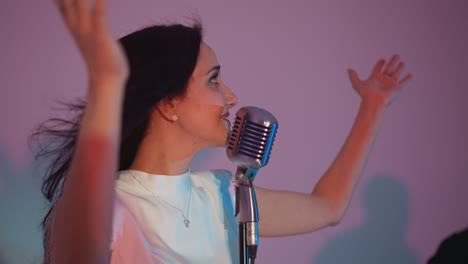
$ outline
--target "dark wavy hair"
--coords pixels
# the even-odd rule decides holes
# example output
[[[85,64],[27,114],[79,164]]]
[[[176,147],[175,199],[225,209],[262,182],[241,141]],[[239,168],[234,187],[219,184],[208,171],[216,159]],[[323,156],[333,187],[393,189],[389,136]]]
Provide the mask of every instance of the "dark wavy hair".
[[[150,26],[134,32],[119,39],[128,59],[130,68],[130,74],[126,84],[122,116],[121,137],[119,153],[119,170],[128,169],[135,157],[138,148],[147,130],[151,112],[155,105],[164,98],[171,98],[184,95],[188,81],[194,70],[197,60],[202,40],[202,26],[199,20],[194,19],[191,27],[179,24],[158,25]],[[45,160],[50,163],[45,172],[41,191],[49,203],[48,211],[41,222],[43,233],[44,248],[46,248],[48,221],[54,204],[61,195],[73,154],[75,150],[80,122],[86,102],[83,98],[73,102],[61,102],[65,110],[72,114],[72,118],[52,118],[43,122],[34,130],[29,139],[30,146],[34,142],[39,141],[38,150],[35,155],[36,160]]]

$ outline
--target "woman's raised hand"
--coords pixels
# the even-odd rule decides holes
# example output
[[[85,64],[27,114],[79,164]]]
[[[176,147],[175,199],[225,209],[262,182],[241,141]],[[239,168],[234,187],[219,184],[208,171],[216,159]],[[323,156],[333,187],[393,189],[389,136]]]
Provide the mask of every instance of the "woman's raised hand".
[[[403,78],[398,77],[405,63],[401,62],[395,67],[395,64],[400,55],[395,54],[382,72],[382,69],[385,64],[385,60],[381,59],[377,62],[371,74],[367,80],[360,80],[356,72],[352,69],[348,69],[348,73],[353,87],[356,90],[363,100],[373,100],[377,103],[381,103],[387,106],[391,104],[397,96],[401,88],[413,75],[408,74]]]
[[[112,36],[108,28],[106,20],[106,0],[54,0],[60,10],[66,25],[77,45],[85,61],[91,82],[93,83],[110,82],[123,82],[128,78],[129,70],[127,59],[121,45]]]

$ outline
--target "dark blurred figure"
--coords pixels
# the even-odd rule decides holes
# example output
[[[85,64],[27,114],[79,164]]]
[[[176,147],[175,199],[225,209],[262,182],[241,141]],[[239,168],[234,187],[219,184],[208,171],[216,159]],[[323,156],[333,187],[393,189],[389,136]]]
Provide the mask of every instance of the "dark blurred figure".
[[[468,227],[462,231],[451,235],[442,242],[436,252],[434,256],[429,259],[428,264],[458,264],[456,263],[464,264],[468,264]]]

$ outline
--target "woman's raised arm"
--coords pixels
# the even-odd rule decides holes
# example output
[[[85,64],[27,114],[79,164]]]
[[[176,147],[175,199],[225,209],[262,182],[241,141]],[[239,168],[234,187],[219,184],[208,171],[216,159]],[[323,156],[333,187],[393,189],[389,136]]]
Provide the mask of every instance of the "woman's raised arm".
[[[400,79],[400,73],[404,65],[403,61],[394,67],[399,55],[394,55],[383,71],[382,70],[385,63],[384,58],[378,61],[369,77],[364,80],[360,80],[355,70],[349,69],[348,73],[353,87],[362,99],[358,113],[353,126],[344,144],[329,168],[321,178],[311,193],[301,193],[271,190],[256,187],[260,218],[260,236],[278,236],[298,234],[313,231],[329,225],[337,224],[343,216],[359,177],[363,171],[385,109],[396,97],[401,88],[413,75],[409,74]]]
[[[106,24],[105,5],[105,0],[55,0],[63,17],[66,26],[75,41],[84,60],[89,74],[89,87],[86,98],[86,104],[81,121],[75,150],[61,196],[55,205],[50,226],[49,251],[45,253],[50,256],[51,263],[108,263],[110,256],[109,248],[112,229],[112,222],[115,176],[117,171],[121,122],[120,117],[125,83],[128,76],[128,66],[124,52],[118,43],[111,35]]]

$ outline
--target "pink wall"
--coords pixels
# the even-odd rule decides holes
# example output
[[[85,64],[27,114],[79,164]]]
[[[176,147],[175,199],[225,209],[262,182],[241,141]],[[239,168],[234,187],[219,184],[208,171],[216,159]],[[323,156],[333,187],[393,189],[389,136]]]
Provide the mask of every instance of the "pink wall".
[[[206,40],[214,49],[222,66],[222,78],[239,96],[239,106],[259,105],[274,113],[281,124],[269,165],[260,171],[255,183],[264,187],[309,192],[336,155],[351,126],[359,105],[359,99],[351,87],[345,69],[354,68],[362,78],[366,78],[377,59],[399,53],[407,65],[405,71],[414,75],[397,101],[387,111],[366,169],[345,217],[338,226],[313,233],[291,237],[262,239],[258,259],[263,263],[285,263],[292,258],[295,263],[340,263],[339,258],[346,258],[348,263],[383,263],[383,257],[393,263],[424,263],[433,253],[442,239],[451,233],[468,226],[468,209],[465,204],[468,170],[467,112],[466,69],[468,38],[466,31],[468,25],[467,2],[462,0],[438,1],[433,0],[397,1],[354,0],[286,1],[259,0],[255,1],[170,0],[109,0],[111,26],[117,37],[149,24],[173,20],[183,22],[183,17],[194,12],[200,14],[204,22]],[[56,98],[64,99],[84,95],[86,78],[84,66],[51,1],[0,1],[0,106],[0,263],[39,263],[41,251],[40,234],[37,228],[41,213],[38,180],[25,139],[35,125],[53,114],[50,108]],[[196,159],[192,169],[223,168],[234,169],[221,149],[203,151]],[[367,255],[369,251],[378,252],[381,258],[379,262]]]

